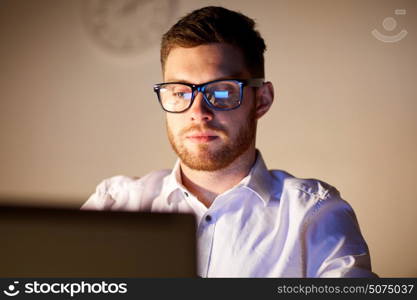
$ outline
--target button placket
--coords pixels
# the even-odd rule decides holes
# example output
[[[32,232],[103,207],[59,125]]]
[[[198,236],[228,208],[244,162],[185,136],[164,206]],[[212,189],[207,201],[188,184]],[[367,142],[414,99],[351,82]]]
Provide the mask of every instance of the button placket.
[[[199,225],[198,231],[199,249],[199,274],[203,277],[207,277],[209,271],[213,245],[214,240],[215,228],[215,218],[212,211],[211,213],[206,213],[203,217]]]

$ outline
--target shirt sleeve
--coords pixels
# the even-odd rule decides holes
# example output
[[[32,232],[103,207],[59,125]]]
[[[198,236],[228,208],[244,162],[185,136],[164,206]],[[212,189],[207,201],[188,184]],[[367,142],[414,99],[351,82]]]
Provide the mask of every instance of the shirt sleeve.
[[[307,265],[307,277],[378,277],[372,272],[369,251],[366,243],[360,231],[359,225],[353,210],[349,204],[334,194],[327,198],[319,201],[310,216],[305,228],[305,245]]]

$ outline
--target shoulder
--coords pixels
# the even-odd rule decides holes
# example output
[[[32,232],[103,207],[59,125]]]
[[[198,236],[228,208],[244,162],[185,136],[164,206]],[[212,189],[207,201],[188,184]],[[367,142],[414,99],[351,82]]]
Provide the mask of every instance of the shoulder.
[[[162,188],[164,179],[170,174],[171,170],[161,170],[157,171],[154,171],[140,178],[136,177],[120,175],[111,177],[103,180],[98,184],[95,191],[83,205],[81,209],[91,209],[104,210],[108,209],[121,210],[138,210],[145,204],[141,202],[144,193],[158,194]]]
[[[171,170],[160,170],[149,173],[142,177],[135,177],[120,175],[111,177],[103,180],[96,188],[96,192],[104,193],[108,193],[112,195],[116,195],[118,193],[128,191],[134,189],[142,189],[148,184],[158,185],[162,185],[162,182],[165,177],[170,174]]]
[[[352,210],[349,204],[341,198],[340,192],[333,186],[319,179],[307,178],[298,178],[284,171],[278,170],[271,170],[270,173],[274,180],[280,187],[280,197],[281,205],[288,206],[288,209],[292,211],[297,211],[297,215],[303,218],[310,217],[333,209]]]
[[[295,222],[300,226],[302,230],[310,232],[324,232],[333,236],[344,235],[348,232],[352,233],[356,231],[356,237],[362,242],[358,221],[354,211],[350,204],[342,198],[339,191],[333,186],[323,181],[316,179],[311,179],[297,178],[287,173],[281,173],[282,183],[282,190],[281,203],[285,208],[291,217],[291,221]]]
[[[332,197],[340,197],[339,191],[333,186],[325,182],[318,179],[306,178],[298,178],[285,171],[279,170],[270,170],[270,173],[275,182],[281,187],[281,193],[289,192],[296,193],[300,196],[304,196],[306,200],[314,201],[314,199],[324,199]]]

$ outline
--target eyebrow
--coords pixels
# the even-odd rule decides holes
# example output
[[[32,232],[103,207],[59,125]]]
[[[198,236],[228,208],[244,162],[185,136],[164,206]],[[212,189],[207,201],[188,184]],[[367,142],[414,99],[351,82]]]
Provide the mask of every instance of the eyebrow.
[[[245,79],[240,77],[242,77],[242,73],[240,72],[241,73],[236,73],[229,75],[221,76],[216,78],[209,81],[207,82],[218,80],[238,79]],[[190,81],[178,78],[172,78],[164,82],[175,82],[191,84],[195,84],[194,82],[190,82]]]

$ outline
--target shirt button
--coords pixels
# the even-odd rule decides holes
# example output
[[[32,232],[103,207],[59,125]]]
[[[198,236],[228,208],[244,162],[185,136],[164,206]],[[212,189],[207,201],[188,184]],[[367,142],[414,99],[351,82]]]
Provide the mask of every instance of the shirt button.
[[[206,222],[211,222],[212,218],[210,215],[207,215],[205,218]]]
[[[188,197],[190,195],[186,192],[184,192],[185,196]]]

